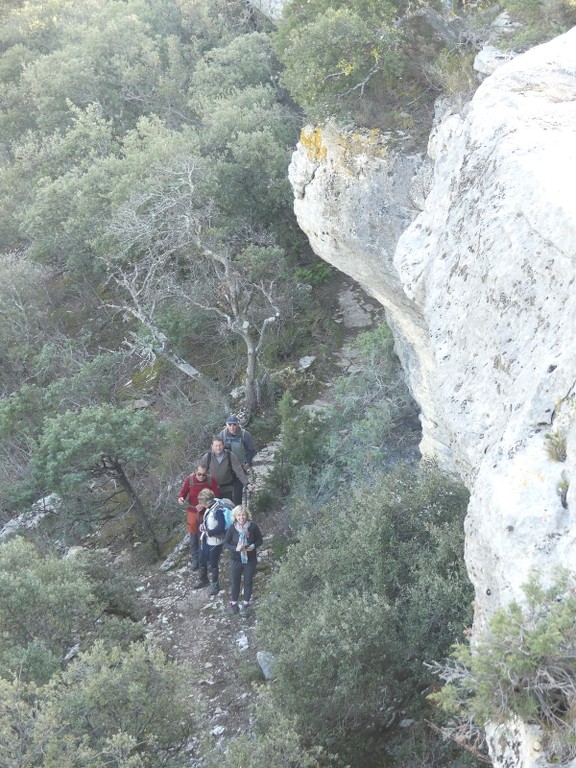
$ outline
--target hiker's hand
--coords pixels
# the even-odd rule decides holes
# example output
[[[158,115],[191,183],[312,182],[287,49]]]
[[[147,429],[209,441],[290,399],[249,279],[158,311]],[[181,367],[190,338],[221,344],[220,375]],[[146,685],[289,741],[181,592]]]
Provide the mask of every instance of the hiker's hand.
[[[181,505],[183,505],[185,500],[183,499],[185,498],[179,497],[178,499],[178,503]]]

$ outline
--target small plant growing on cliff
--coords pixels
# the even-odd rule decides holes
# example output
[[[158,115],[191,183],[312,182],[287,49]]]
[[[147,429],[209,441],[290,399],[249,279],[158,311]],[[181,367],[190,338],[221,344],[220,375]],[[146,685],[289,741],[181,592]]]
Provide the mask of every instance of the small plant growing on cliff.
[[[545,589],[535,577],[524,587],[525,603],[514,602],[494,615],[486,632],[474,645],[455,644],[449,663],[432,665],[433,670],[446,682],[440,692],[429,697],[458,722],[457,729],[464,723],[474,723],[481,729],[487,721],[502,722],[514,716],[543,727],[547,752],[552,759],[565,761],[576,756],[576,579],[566,571],[561,571],[555,584]]]
[[[566,461],[567,455],[567,448],[566,435],[564,432],[556,431],[555,432],[546,434],[545,436],[546,444],[546,453],[552,461],[562,462]]]
[[[566,509],[568,508],[567,496],[569,488],[570,482],[567,473],[563,470],[560,480],[557,485],[557,493],[560,498],[563,507]]]
[[[475,53],[466,49],[457,49],[455,50],[442,50],[426,68],[426,73],[432,83],[446,94],[451,95],[462,93],[470,93],[474,91],[478,84],[474,76],[473,62]]]

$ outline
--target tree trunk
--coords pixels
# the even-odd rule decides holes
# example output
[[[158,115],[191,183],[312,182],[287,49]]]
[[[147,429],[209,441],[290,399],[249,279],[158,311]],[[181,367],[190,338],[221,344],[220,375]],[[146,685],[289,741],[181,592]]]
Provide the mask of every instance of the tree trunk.
[[[245,400],[246,420],[250,420],[253,415],[257,410],[259,402],[256,373],[257,369],[257,346],[248,334],[244,337],[247,349],[247,360],[245,390]]]
[[[160,546],[151,523],[138,496],[123,470],[123,468],[117,460],[111,462],[118,481],[131,500],[133,506],[137,517],[145,537],[153,542],[157,556],[160,556]]]
[[[157,343],[153,348],[155,353],[162,356],[179,370],[191,378],[201,378],[202,374],[196,369],[173,352],[169,346],[167,337],[156,325],[151,319],[146,317],[142,312],[131,312],[150,331]]]

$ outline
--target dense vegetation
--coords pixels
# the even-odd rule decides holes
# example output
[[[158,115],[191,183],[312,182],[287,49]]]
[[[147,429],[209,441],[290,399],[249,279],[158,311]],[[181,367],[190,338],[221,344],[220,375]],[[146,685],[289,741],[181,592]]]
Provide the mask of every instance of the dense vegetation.
[[[276,27],[240,0],[6,0],[0,11],[0,523],[46,495],[58,493],[58,514],[0,546],[0,750],[3,766],[174,767],[190,762],[184,748],[199,726],[176,665],[144,641],[140,608],[128,575],[95,557],[62,558],[65,548],[111,528],[146,544],[137,551],[150,564],[169,547],[181,521],[174,513],[175,488],[232,406],[245,408],[258,444],[282,428],[285,441],[275,469],[258,499],[260,515],[281,497],[295,538],[277,545],[285,549],[261,613],[261,640],[277,657],[278,680],[256,709],[257,742],[239,738],[227,755],[205,752],[207,763],[260,766],[381,765],[463,764],[423,721],[431,715],[424,695],[432,682],[425,661],[443,657],[469,620],[471,592],[462,563],[462,523],[467,495],[435,468],[417,466],[418,422],[385,326],[357,340],[359,375],[335,380],[325,357],[340,342],[339,329],[323,309],[320,298],[335,275],[316,260],[295,223],[286,168],[303,122],[328,120],[409,134],[418,147],[428,132],[435,96],[474,89],[470,61],[503,5],[457,3],[447,16],[444,2],[290,1]],[[575,0],[505,4],[516,22],[505,45],[520,49],[561,31],[574,21]],[[289,365],[309,351],[317,355],[318,378],[329,377],[335,406],[313,420],[299,406],[314,395],[316,384]],[[228,393],[242,385],[240,400]]]
[[[306,743],[329,744],[346,764],[378,765],[385,755],[397,759],[400,745],[394,726],[399,716],[417,718],[424,710],[421,694],[432,681],[423,666],[423,659],[442,657],[469,617],[470,587],[463,563],[463,516],[467,500],[466,493],[433,469],[398,467],[393,471],[374,476],[375,484],[348,491],[317,511],[291,547],[269,586],[269,596],[260,614],[262,643],[276,656],[275,683],[270,694],[277,709],[293,717]],[[409,765],[405,756],[398,764]]]

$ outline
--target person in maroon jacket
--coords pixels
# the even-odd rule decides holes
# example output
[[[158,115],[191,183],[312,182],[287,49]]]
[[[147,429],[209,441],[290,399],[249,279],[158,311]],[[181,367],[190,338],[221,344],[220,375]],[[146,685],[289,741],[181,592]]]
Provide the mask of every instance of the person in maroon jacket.
[[[197,510],[199,492],[205,488],[212,491],[217,498],[221,495],[216,479],[209,474],[206,465],[199,464],[193,474],[187,476],[178,497],[178,504],[183,505],[187,499],[187,527],[189,534],[189,539],[191,562],[191,570],[196,572],[199,568],[199,537],[200,533],[199,526],[202,521],[203,513]]]

